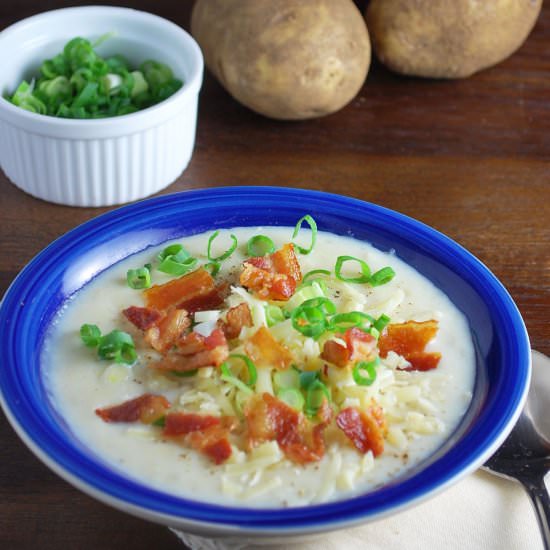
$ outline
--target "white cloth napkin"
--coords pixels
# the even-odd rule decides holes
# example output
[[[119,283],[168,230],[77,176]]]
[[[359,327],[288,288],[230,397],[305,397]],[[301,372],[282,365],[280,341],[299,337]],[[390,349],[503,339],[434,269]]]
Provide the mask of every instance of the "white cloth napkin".
[[[276,550],[463,550],[544,550],[535,515],[526,492],[518,483],[498,478],[480,470],[437,496],[415,507],[388,518],[357,527],[330,533],[297,543],[282,542],[267,547],[240,541],[213,541],[176,533],[187,544],[195,550],[234,548]]]

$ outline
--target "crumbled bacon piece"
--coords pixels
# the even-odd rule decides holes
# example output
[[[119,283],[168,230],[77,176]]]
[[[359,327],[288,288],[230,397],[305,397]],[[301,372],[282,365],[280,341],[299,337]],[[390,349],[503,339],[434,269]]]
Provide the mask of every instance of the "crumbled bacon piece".
[[[229,431],[219,426],[212,426],[201,432],[193,432],[189,437],[190,443],[193,448],[206,455],[217,465],[221,464],[227,460],[232,454],[232,448],[227,436]]]
[[[217,464],[225,462],[231,455],[232,451],[228,436],[235,426],[234,418],[228,417],[218,417],[210,415],[204,415],[193,413],[175,412],[166,415],[163,435],[167,437],[182,437],[189,436],[183,441],[187,441],[191,447],[206,455]]]
[[[365,454],[370,450],[374,456],[380,455],[384,449],[384,435],[386,427],[382,409],[378,406],[371,406],[367,411],[359,409],[355,407],[348,407],[340,411],[336,417],[336,424],[345,434],[359,451]]]
[[[272,254],[261,257],[254,257],[247,259],[240,277],[240,284],[252,290],[262,299],[281,300],[288,300],[294,293],[298,284],[302,279],[301,269],[292,244],[288,243]]]
[[[249,307],[247,303],[242,303],[228,310],[225,321],[220,325],[227,339],[233,339],[238,337],[243,327],[248,327],[252,326],[252,315]]]
[[[190,273],[161,285],[154,285],[143,292],[147,306],[158,310],[165,310],[171,307],[183,308],[192,313],[196,311],[212,309],[223,303],[226,285],[218,287],[213,278],[207,270],[202,267]]]
[[[145,341],[154,349],[160,353],[164,353],[169,350],[175,345],[185,332],[191,326],[191,321],[186,310],[182,309],[172,309],[162,314],[160,319],[145,331],[144,336]]]
[[[146,424],[150,424],[164,415],[166,410],[171,406],[168,400],[163,396],[151,394],[144,394],[136,398],[128,400],[118,405],[104,408],[99,408],[95,410],[96,414],[102,418],[105,422],[135,422],[139,421]]]
[[[338,341],[334,340],[326,340],[320,357],[339,367],[345,367],[351,363],[370,359],[376,351],[376,339],[370,334],[356,327],[351,327],[342,335],[337,336],[344,341],[345,345]]]
[[[213,331],[209,336],[204,336],[195,332],[191,332],[179,338],[176,344],[176,351],[159,360],[149,363],[148,367],[159,370],[185,372],[208,366],[218,366],[228,358],[229,352],[227,342],[222,330],[218,328]]]
[[[256,363],[261,366],[271,366],[280,369],[285,369],[292,363],[293,357],[290,351],[282,344],[277,341],[267,327],[261,327],[245,344],[245,350],[248,356]]]
[[[276,440],[281,449],[290,460],[299,464],[303,464],[320,460],[323,456],[325,448],[323,436],[323,431],[331,420],[332,414],[330,407],[324,402],[319,415],[321,422],[314,425],[306,419],[304,415],[268,393],[253,397],[246,407],[245,416],[247,423],[249,446],[253,447],[263,442]]]
[[[127,319],[135,326],[139,329],[144,331],[150,328],[158,322],[163,317],[162,313],[155,309],[135,306],[130,306],[122,312]]]
[[[393,351],[403,357],[412,365],[401,370],[419,370],[424,371],[436,368],[442,355],[437,352],[425,352],[425,347],[436,335],[438,328],[438,322],[434,320],[424,322],[408,321],[404,323],[396,324],[390,324],[380,336],[378,344],[381,357],[386,357],[389,351]]]
[[[186,435],[192,432],[198,431],[202,431],[212,426],[220,424],[220,418],[215,416],[192,413],[174,412],[166,415],[165,424],[163,431],[163,435],[172,437],[177,436]]]

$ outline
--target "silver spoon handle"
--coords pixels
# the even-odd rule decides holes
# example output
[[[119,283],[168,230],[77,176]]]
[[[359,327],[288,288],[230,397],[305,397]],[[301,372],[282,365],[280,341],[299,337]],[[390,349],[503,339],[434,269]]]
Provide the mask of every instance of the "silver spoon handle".
[[[529,495],[534,508],[539,525],[544,547],[545,550],[550,550],[550,498],[544,482],[544,478],[541,478],[538,482],[533,480],[524,482],[524,485]]]

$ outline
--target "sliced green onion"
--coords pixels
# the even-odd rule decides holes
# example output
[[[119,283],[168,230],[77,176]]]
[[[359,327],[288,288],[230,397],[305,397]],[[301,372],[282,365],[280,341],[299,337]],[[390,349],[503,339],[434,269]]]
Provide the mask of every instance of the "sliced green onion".
[[[388,266],[383,268],[376,272],[370,277],[369,282],[372,286],[378,286],[383,285],[391,281],[395,276],[395,271],[390,267]]]
[[[166,416],[163,415],[151,423],[151,424],[155,426],[164,428],[166,423]]]
[[[317,225],[314,219],[309,214],[302,217],[296,224],[292,237],[293,240],[298,234],[302,224],[305,220],[310,227],[311,231],[311,240],[309,248],[304,248],[297,244],[293,242],[294,246],[297,248],[300,253],[306,255],[310,253],[313,249],[315,245],[317,236]]]
[[[305,401],[303,395],[299,390],[295,388],[290,387],[288,388],[281,388],[276,394],[277,398],[284,402],[291,407],[299,411],[303,409]]]
[[[83,342],[87,347],[97,347],[101,339],[101,331],[97,325],[87,324],[83,324],[80,329],[80,335]]]
[[[299,376],[300,387],[306,390],[314,382],[319,379],[320,371],[300,371]]]
[[[252,392],[251,388],[254,386],[257,380],[257,371],[255,366],[248,356],[241,354],[229,354],[230,359],[234,358],[242,360],[247,368],[248,378],[247,382],[244,383],[232,373],[228,364],[227,361],[220,365],[220,369],[222,373],[221,379],[232,384],[241,390],[250,393]]]
[[[291,320],[293,328],[305,336],[317,339],[326,331],[328,326],[327,315],[333,315],[336,311],[336,306],[327,297],[317,297],[305,301],[298,307],[293,310],[291,314]]]
[[[224,252],[220,255],[216,257],[212,257],[211,250],[212,244],[216,237],[219,235],[220,231],[216,230],[210,237],[208,241],[207,250],[207,255],[208,259],[212,262],[220,262],[230,257],[232,253],[237,249],[238,243],[237,238],[232,233],[230,236],[232,243],[230,247]]]
[[[307,283],[310,284],[314,281],[317,279],[313,279],[314,276],[318,276],[321,275],[326,276],[330,276],[331,274],[332,273],[328,270],[322,269],[316,269],[308,272],[303,276],[301,284],[304,285]]]
[[[363,361],[359,362],[353,367],[352,374],[353,378],[357,385],[364,386],[370,386],[376,380],[377,374],[376,367],[380,364],[380,360],[377,356],[376,359],[372,361],[368,362]]]
[[[329,402],[331,401],[330,391],[324,383],[319,380],[315,380],[307,387],[305,403],[305,413],[309,416],[314,416],[318,411],[325,399]]]
[[[196,266],[198,261],[197,258],[190,257],[181,262],[179,262],[172,257],[168,257],[162,261],[162,263],[158,266],[158,270],[172,275],[179,276],[193,270]]]
[[[293,369],[287,369],[283,370],[277,370],[273,375],[273,382],[277,388],[300,387],[300,371]]]
[[[317,339],[326,331],[326,317],[320,309],[316,308],[305,308],[300,306],[291,312],[291,320],[293,328],[305,336]]]
[[[130,364],[134,363],[137,357],[134,343],[131,336],[128,333],[115,329],[100,339],[98,346],[98,354],[101,359],[106,360],[113,360],[118,363],[123,363]]]
[[[181,244],[175,244],[165,247],[157,256],[158,261],[161,262],[169,257],[174,257],[178,261],[182,261],[190,257],[190,255]]]
[[[341,313],[333,316],[330,321],[330,330],[336,332],[344,332],[348,329],[354,327],[359,327],[365,330],[369,328],[375,321],[374,317],[362,312],[354,311],[352,312]]]
[[[255,235],[248,240],[247,245],[247,252],[248,256],[256,257],[260,256],[264,256],[273,253],[275,250],[275,245],[273,241],[268,237],[264,235]]]
[[[272,326],[285,320],[286,319],[285,315],[283,311],[280,307],[273,305],[266,305],[265,308],[265,315],[268,328]]]
[[[208,270],[213,277],[215,277],[219,272],[221,268],[221,263],[219,262],[209,262],[204,265],[204,268]]]
[[[382,314],[373,324],[375,329],[379,331],[379,333],[381,333],[385,327],[389,324],[391,320],[389,316]]]
[[[336,278],[340,280],[345,282],[362,283],[366,283],[370,281],[370,269],[368,265],[362,260],[358,258],[351,256],[338,256],[335,266],[335,272]],[[354,277],[350,277],[342,275],[342,271],[344,263],[349,261],[354,261],[358,263],[361,271],[361,275]]]
[[[157,257],[160,263],[158,270],[172,275],[179,276],[184,274],[194,269],[198,261],[198,260],[189,254],[181,244],[175,244],[167,247],[160,252]]]
[[[173,375],[178,377],[185,378],[191,377],[195,376],[198,372],[198,369],[192,369],[194,370],[184,371],[178,371],[174,370],[170,371]]]
[[[127,271],[127,283],[130,288],[135,289],[143,289],[151,287],[151,277],[149,269],[146,267],[142,267],[144,268],[131,269]]]
[[[336,313],[336,307],[333,302],[329,299],[325,297],[314,297],[316,298],[309,299],[303,302],[299,307],[307,309],[312,308],[318,309],[325,315],[331,315]]]

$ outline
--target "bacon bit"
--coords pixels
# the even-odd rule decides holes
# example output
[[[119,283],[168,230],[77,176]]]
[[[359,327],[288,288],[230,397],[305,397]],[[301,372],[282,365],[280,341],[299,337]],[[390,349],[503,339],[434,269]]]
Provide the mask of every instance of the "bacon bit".
[[[349,364],[370,359],[376,351],[376,339],[370,334],[356,327],[353,327],[346,330],[345,335],[336,335],[345,341],[345,346],[341,343],[335,340],[327,340],[323,347],[321,358],[328,361],[337,366],[342,368],[348,366]]]
[[[346,367],[350,359],[350,352],[346,346],[335,340],[328,340],[324,343],[322,352],[320,356],[323,359],[341,368]]]
[[[171,437],[185,435],[197,431],[202,431],[214,425],[220,425],[220,418],[215,416],[198,414],[192,413],[174,412],[166,415],[165,424],[162,435]]]
[[[243,327],[249,327],[253,325],[251,311],[247,303],[242,303],[228,310],[225,322],[222,322],[221,327],[227,339],[233,339],[238,337]]]
[[[412,365],[400,370],[430,370],[436,368],[442,355],[436,352],[430,353],[424,351],[426,346],[435,336],[438,330],[438,322],[434,320],[422,322],[410,321],[399,324],[390,324],[379,338],[378,344],[381,357],[386,357],[389,351],[393,351],[398,354],[404,357]]]
[[[265,441],[276,440],[281,449],[290,460],[296,463],[301,464],[318,461],[323,457],[325,449],[323,434],[325,428],[331,420],[332,412],[328,404],[324,403],[320,414],[321,422],[314,426],[300,413],[280,400],[267,393],[253,397],[245,410],[245,416],[247,423],[249,447],[253,447]]]
[[[355,362],[369,359],[372,355],[376,348],[377,340],[370,334],[356,327],[352,327],[347,330],[344,335],[344,339],[350,352],[350,361]]]
[[[228,439],[228,430],[220,426],[212,426],[201,432],[194,432],[190,434],[189,439],[190,443],[193,448],[209,457],[217,465],[224,463],[231,455],[232,451],[231,445]]]
[[[152,326],[145,331],[144,336],[145,341],[154,349],[160,353],[164,353],[173,347],[181,337],[185,330],[190,327],[191,321],[186,310],[182,309],[172,309],[162,315],[162,317]]]
[[[254,257],[247,259],[244,263],[244,269],[240,277],[240,284],[252,290],[262,299],[280,300],[287,301],[294,293],[298,284],[302,279],[301,269],[292,244],[288,243],[272,254],[262,257]]]
[[[164,415],[166,410],[170,407],[170,404],[164,396],[149,394],[144,394],[136,398],[131,399],[120,404],[105,408],[99,408],[94,411],[99,416],[106,422],[135,422],[139,421],[145,424],[150,424]]]
[[[256,363],[261,366],[271,366],[280,369],[286,369],[292,363],[293,357],[290,351],[282,344],[277,341],[266,327],[261,327],[245,344],[245,350],[248,356]]]
[[[382,409],[378,406],[372,406],[366,411],[353,407],[348,407],[340,411],[336,418],[336,424],[346,435],[357,449],[364,454],[371,450],[375,457],[380,455],[384,449],[384,444],[385,422]]]
[[[151,308],[140,307],[136,306],[131,306],[122,312],[129,321],[140,330],[147,330],[157,323],[162,317],[161,312]]]
[[[171,307],[182,308],[186,309],[190,313],[201,310],[212,309],[220,305],[224,299],[223,294],[227,286],[217,287],[214,280],[208,271],[202,267],[190,273],[161,285],[155,285],[144,291],[144,296],[148,307],[160,310],[165,310]]]
[[[175,352],[157,361],[152,362],[147,365],[151,368],[166,371],[186,372],[199,368],[211,366],[219,366],[228,358],[229,352],[227,342],[221,329],[216,329],[207,337],[194,332],[189,333],[183,336],[176,342],[177,348]]]
[[[277,273],[285,274],[296,282],[296,284],[300,283],[302,279],[302,275],[300,265],[294,251],[294,245],[291,243],[286,243],[278,250],[271,255],[271,258],[274,270]]]
[[[228,437],[229,433],[235,428],[236,424],[234,417],[219,417],[208,415],[204,415],[193,413],[175,412],[167,415],[165,419],[165,425],[163,431],[163,436],[170,437],[175,437],[188,436],[185,440],[193,448],[209,457],[217,464],[223,463],[231,456],[232,452],[231,446]]]
[[[212,350],[220,346],[227,346],[226,337],[221,329],[218,328],[213,330],[209,336],[205,337],[204,342],[207,349]]]

